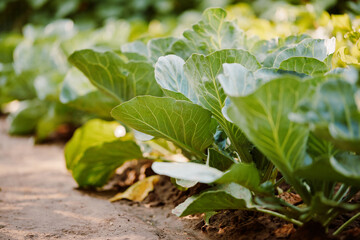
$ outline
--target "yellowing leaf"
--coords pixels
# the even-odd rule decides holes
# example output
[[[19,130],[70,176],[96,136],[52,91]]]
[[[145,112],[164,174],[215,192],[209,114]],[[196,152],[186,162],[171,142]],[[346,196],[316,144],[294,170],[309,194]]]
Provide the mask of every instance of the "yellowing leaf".
[[[334,28],[334,32],[341,32],[345,33],[351,31],[352,31],[352,26],[351,21],[349,15],[345,14],[343,15],[333,15],[331,16],[332,22]]]
[[[341,47],[336,51],[334,59],[332,60],[335,66],[345,67],[347,65],[359,65],[359,62],[357,58],[353,56],[349,53],[349,49],[345,47]]]
[[[144,200],[150,192],[154,190],[154,185],[160,180],[160,176],[159,175],[155,175],[146,178],[137,182],[128,188],[125,192],[116,194],[116,195],[109,200],[112,202],[117,201],[123,199],[128,199],[134,201],[140,202]]]

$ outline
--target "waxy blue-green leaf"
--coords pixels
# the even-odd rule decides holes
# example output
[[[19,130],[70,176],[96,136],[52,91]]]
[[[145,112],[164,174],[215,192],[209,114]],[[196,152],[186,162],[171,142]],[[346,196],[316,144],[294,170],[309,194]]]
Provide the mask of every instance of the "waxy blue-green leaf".
[[[255,90],[258,84],[252,71],[250,71],[240,64],[235,63],[229,64],[225,63],[223,66],[223,73],[218,76],[219,81],[225,92],[230,95],[235,95],[242,96],[246,95]]]
[[[329,54],[332,54],[330,53],[327,44],[328,41],[323,39],[313,39],[307,38],[302,41],[294,46],[285,49],[279,52],[276,56],[273,62],[273,67],[275,68],[279,68],[281,63],[286,60],[293,57],[305,57],[314,58],[320,61],[324,61]]]
[[[43,101],[58,101],[59,96],[60,92],[60,87],[62,82],[64,78],[64,75],[55,71],[53,72],[49,72],[45,74],[40,74],[35,78],[33,83],[34,85],[35,91],[36,89],[37,98]]]
[[[308,100],[296,114],[292,114],[292,120],[302,123],[308,124],[311,130],[318,136],[331,142],[336,146],[342,149],[351,151],[360,152],[360,112],[357,107],[355,99],[356,89],[353,85],[349,83],[336,78],[332,78],[320,85],[313,97]]]
[[[216,50],[232,48],[244,48],[244,39],[245,37],[242,31],[232,22],[226,20],[226,11],[220,8],[210,8],[204,11],[202,18],[197,24],[193,25],[192,30],[188,30],[183,33],[185,39],[179,40],[172,45],[172,52],[186,60],[192,53],[208,54]]]
[[[303,73],[309,75],[314,75],[323,74],[330,70],[329,69],[327,65],[323,62],[315,58],[303,57],[293,57],[281,62],[281,63],[279,68],[283,70],[290,71],[294,71],[299,73]]]
[[[137,130],[153,136],[163,138],[173,142],[182,148],[204,159],[204,151],[213,141],[213,134],[215,133],[216,125],[215,121],[211,117],[211,113],[199,106],[187,101],[177,100],[167,97],[139,96],[112,109],[112,116],[116,119]]]
[[[233,163],[231,167],[227,171],[223,172],[213,167],[207,166],[207,165],[190,162],[181,163],[177,163],[155,162],[152,166],[153,171],[158,174],[189,181],[198,182],[209,184],[210,183],[225,184],[236,183],[256,192],[262,192],[262,189],[260,187],[260,177],[259,172],[256,167],[253,163],[249,164],[245,163]]]
[[[287,77],[280,79],[275,79],[263,85],[251,94],[246,96],[236,95],[229,95],[232,103],[228,110],[228,116],[239,126],[254,145],[282,172],[284,176],[289,177],[295,168],[301,164],[305,157],[306,144],[309,130],[305,127],[289,120],[288,115],[293,111],[297,109],[299,100],[306,91],[300,81],[293,78]]]
[[[169,55],[167,56],[163,56],[159,58],[155,65],[155,78],[158,84],[165,90],[165,94],[176,99],[181,100],[189,100],[197,104],[198,100],[196,95],[184,73],[184,67],[185,61],[181,58],[175,55]]]
[[[177,206],[172,212],[180,217],[192,214],[219,210],[230,209],[248,209],[257,207],[252,203],[252,198],[251,194],[249,190],[234,183],[226,185],[220,185],[214,189],[203,192],[197,195],[193,196],[189,198],[184,202]]]
[[[136,41],[128,43],[122,45],[121,47],[121,51],[125,53],[134,53],[138,54],[142,56],[148,57],[149,56],[147,47],[143,42],[139,41]]]
[[[217,121],[219,122],[229,137],[231,142],[238,152],[243,161],[250,162],[251,157],[248,151],[248,142],[239,129],[233,124],[227,121],[225,117],[222,113],[222,110],[225,105],[226,95],[217,77],[221,72],[223,68],[222,65],[225,63],[239,63],[249,70],[254,71],[260,68],[260,66],[255,57],[245,50],[232,49],[223,50],[217,51],[207,56],[197,54],[193,54],[186,62],[184,66],[185,71],[185,75],[190,82],[198,98],[201,105],[212,112]]]
[[[60,96],[60,101],[65,104],[89,113],[93,113],[101,117],[109,118],[111,117],[110,113],[113,107],[114,107],[118,104],[114,99],[100,91],[92,85],[89,81],[80,71],[75,68],[71,68],[67,74],[64,80]]]
[[[74,53],[70,56],[69,61],[85,74],[88,78],[95,86],[104,91],[113,97],[119,102],[126,101],[136,96],[149,94],[157,96],[161,96],[162,92],[160,88],[156,83],[154,75],[154,69],[150,63],[138,61],[125,63],[118,55],[112,52],[108,52],[102,53],[91,50],[82,50]]]
[[[265,41],[265,44],[261,41],[258,42],[260,43],[256,43],[251,51],[260,61],[264,66],[265,67],[272,67],[275,59],[278,54],[282,51],[294,45],[299,43],[305,39],[311,38],[310,36],[303,34],[302,35],[292,36],[286,37],[285,39],[281,38],[272,40]]]
[[[60,74],[65,74],[68,68],[68,64],[65,55],[59,47],[58,44],[55,44],[51,41],[47,42],[43,44],[36,44],[31,41],[27,41],[23,40],[16,48],[14,52],[14,61],[13,65],[16,73],[20,74],[27,71],[34,71],[42,73],[54,71],[54,68]]]
[[[158,174],[168,176],[174,178],[190,181],[205,183],[211,183],[222,176],[223,174],[221,171],[215,168],[202,164],[190,162],[180,163],[155,162],[154,162],[152,166],[153,171]]]

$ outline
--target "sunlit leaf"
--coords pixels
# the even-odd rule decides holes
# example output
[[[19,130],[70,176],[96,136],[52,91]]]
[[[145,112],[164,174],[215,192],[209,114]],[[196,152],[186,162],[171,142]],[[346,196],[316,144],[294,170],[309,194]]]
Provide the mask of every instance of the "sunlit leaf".
[[[182,148],[202,158],[205,156],[203,152],[213,141],[213,135],[215,131],[216,125],[212,118],[210,112],[195,104],[185,101],[178,101],[174,99],[166,97],[141,96],[135,98],[116,107],[112,111],[112,116],[129,126],[137,130],[153,136],[163,138],[173,142]]]

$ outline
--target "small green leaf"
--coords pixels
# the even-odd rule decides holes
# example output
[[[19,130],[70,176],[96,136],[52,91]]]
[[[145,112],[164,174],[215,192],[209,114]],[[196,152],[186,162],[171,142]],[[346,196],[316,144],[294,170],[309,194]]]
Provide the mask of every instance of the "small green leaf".
[[[172,51],[185,59],[189,57],[193,53],[208,54],[216,50],[232,48],[239,48],[244,47],[244,34],[234,23],[226,20],[226,11],[220,8],[210,8],[204,11],[202,18],[197,24],[193,25],[192,30],[188,30],[183,33],[185,40],[179,40],[173,44]]]
[[[229,156],[227,156],[224,154],[212,148],[209,148],[208,151],[207,165],[213,168],[219,169],[220,171],[224,171],[230,168],[233,163],[234,165],[234,160]]]
[[[241,163],[236,163],[232,165],[230,169],[224,173],[221,177],[216,180],[215,182],[220,184],[231,183],[236,183],[253,191],[260,191],[260,177],[259,172],[255,165],[256,164],[250,163],[252,164],[243,163],[239,162]]]
[[[38,121],[40,120],[47,111],[47,105],[43,102],[42,102],[37,99],[29,100],[20,102],[20,106],[18,110],[9,116],[9,122],[10,126],[9,130],[9,134],[16,135],[23,134],[27,134],[34,133],[36,129]]]
[[[155,77],[157,82],[163,89],[168,90],[164,92],[171,97],[180,100],[190,100],[194,103],[198,103],[197,97],[188,80],[185,75],[183,65],[186,63],[183,59],[175,55],[164,56],[159,58],[155,66]]]
[[[221,185],[214,189],[203,192],[197,195],[193,196],[189,198],[184,202],[177,206],[173,211],[173,213],[180,217],[190,215],[190,214],[201,213],[219,210],[230,209],[247,209],[255,207],[252,202],[252,198],[251,194],[249,190],[238,185],[234,183],[227,185]]]
[[[138,54],[142,56],[148,57],[148,51],[147,47],[143,42],[139,41],[136,41],[128,43],[122,45],[121,47],[121,51],[124,53],[134,53]]]
[[[159,57],[167,55],[171,50],[172,45],[177,39],[172,37],[168,37],[166,38],[161,38],[151,39],[148,43],[148,45],[149,57],[152,62],[156,63],[159,58]]]
[[[304,73],[308,75],[314,75],[323,74],[330,70],[329,69],[327,65],[325,63],[314,58],[304,57],[293,57],[281,62],[281,63],[279,68],[283,70],[290,71],[294,71],[300,73]]]
[[[75,118],[72,118],[74,114],[74,110],[65,105],[58,102],[50,102],[47,106],[47,110],[46,112],[39,120],[36,127],[36,142],[40,142],[46,139],[51,133],[55,132],[58,127],[59,126],[64,123],[71,122],[76,123]]]
[[[139,96],[112,109],[112,115],[115,119],[119,120],[138,131],[143,132],[152,136],[163,138],[173,142],[190,153],[194,153],[199,157],[204,158],[204,151],[213,141],[213,135],[216,128],[216,124],[211,117],[210,112],[195,104],[185,101],[181,101],[166,97]]]
[[[321,39],[315,39],[307,38],[302,41],[294,46],[285,49],[279,52],[276,56],[273,63],[273,67],[275,68],[279,68],[282,62],[290,58],[295,57],[305,57],[314,58],[320,61],[324,61],[326,58],[331,52],[329,52],[327,45],[327,40]]]

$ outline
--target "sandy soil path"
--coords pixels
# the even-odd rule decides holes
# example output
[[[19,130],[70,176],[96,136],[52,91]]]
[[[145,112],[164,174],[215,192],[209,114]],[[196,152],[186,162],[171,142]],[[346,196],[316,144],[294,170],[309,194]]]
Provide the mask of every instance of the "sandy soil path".
[[[0,118],[0,239],[118,239],[122,240],[129,239],[149,240],[156,239],[207,239],[202,233],[193,231],[190,226],[191,222],[179,219],[171,214],[169,209],[153,208],[147,208],[143,206],[132,206],[122,203],[110,203],[103,197],[94,196],[74,189],[77,185],[65,168],[63,156],[63,146],[59,144],[49,144],[34,146],[31,137],[9,137],[6,133],[6,124],[3,118]]]

